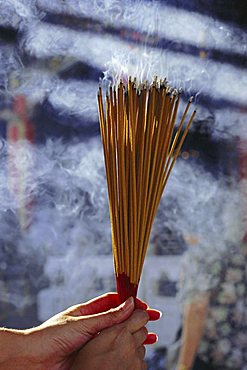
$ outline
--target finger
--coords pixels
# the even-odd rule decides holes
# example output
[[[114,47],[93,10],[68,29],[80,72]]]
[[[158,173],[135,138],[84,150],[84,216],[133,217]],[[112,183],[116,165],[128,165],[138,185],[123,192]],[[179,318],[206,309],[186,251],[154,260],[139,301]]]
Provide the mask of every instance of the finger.
[[[135,298],[135,308],[138,309],[142,309],[147,311],[149,315],[151,321],[154,321],[160,319],[162,316],[162,312],[158,310],[150,308],[149,307],[146,303],[141,300],[137,298]]]
[[[148,333],[147,337],[143,343],[145,345],[150,345],[156,343],[158,340],[158,336],[154,333]]]
[[[105,312],[94,315],[90,315],[73,318],[75,324],[78,328],[80,322],[81,326],[80,331],[89,339],[94,336],[99,332],[114,325],[122,322],[129,318],[134,309],[134,301],[132,297],[131,297],[121,305],[116,308],[110,310]],[[144,312],[143,310],[139,312]]]
[[[136,345],[137,348],[141,346],[144,343],[148,336],[148,331],[146,327],[144,327],[142,328],[133,334],[133,335]]]
[[[143,345],[138,348],[137,349],[137,354],[140,359],[141,360],[143,361],[145,357],[146,349],[144,345]]]
[[[91,300],[85,303],[77,305],[71,307],[66,311],[69,315],[74,316],[80,316],[96,314],[107,311],[118,306],[119,304],[119,297],[117,293],[114,293],[110,292],[112,293],[107,293]]]
[[[133,313],[124,324],[130,332],[131,333],[133,334],[147,324],[149,317],[146,311],[142,310],[135,310]]]
[[[149,316],[149,320],[151,321],[155,321],[160,319],[162,316],[162,312],[158,310],[152,309],[148,309],[146,310]]]

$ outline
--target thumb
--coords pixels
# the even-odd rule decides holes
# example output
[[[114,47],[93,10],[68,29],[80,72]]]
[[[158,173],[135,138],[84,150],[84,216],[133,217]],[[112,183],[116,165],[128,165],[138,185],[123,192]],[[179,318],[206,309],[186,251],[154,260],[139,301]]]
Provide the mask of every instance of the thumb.
[[[91,339],[91,338],[104,329],[120,323],[127,319],[130,316],[134,309],[134,301],[133,297],[129,297],[124,303],[117,307],[109,310],[105,312],[93,315],[83,316],[76,318],[76,323],[80,322],[81,326],[80,330],[81,330],[82,334],[88,338],[87,340]]]

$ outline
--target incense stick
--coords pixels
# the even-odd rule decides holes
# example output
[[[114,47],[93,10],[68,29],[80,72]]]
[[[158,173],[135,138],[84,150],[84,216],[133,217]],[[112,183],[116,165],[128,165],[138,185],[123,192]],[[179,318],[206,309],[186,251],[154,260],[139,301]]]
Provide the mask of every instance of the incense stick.
[[[112,242],[117,288],[122,302],[129,296],[136,296],[153,222],[164,190],[171,172],[195,115],[195,110],[191,115],[186,124],[185,123],[192,99],[189,100],[178,126],[176,123],[181,93],[168,87],[165,80],[158,83],[156,77],[149,87],[146,82],[137,87],[136,79],[129,78],[128,84],[124,84],[121,80],[117,86],[110,86],[103,104],[103,95],[101,86],[99,87],[98,98],[99,117],[105,164],[112,234]]]

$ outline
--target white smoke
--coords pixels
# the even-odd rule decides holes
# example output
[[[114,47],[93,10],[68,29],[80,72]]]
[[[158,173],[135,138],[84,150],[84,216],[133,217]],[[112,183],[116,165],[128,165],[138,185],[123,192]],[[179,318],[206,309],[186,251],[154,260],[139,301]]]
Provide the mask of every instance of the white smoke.
[[[90,273],[85,271],[92,262],[91,256],[109,254],[111,250],[111,234],[109,218],[106,182],[101,144],[98,139],[93,139],[86,143],[77,143],[64,144],[61,140],[54,141],[48,140],[45,145],[35,146],[25,141],[19,142],[15,148],[6,145],[2,146],[1,159],[1,182],[0,187],[1,217],[6,219],[7,211],[17,215],[20,206],[31,203],[32,221],[28,229],[24,230],[18,242],[19,249],[24,257],[34,253],[39,260],[46,261],[46,273],[49,277],[51,286],[46,294],[59,294],[60,289],[69,292],[66,302],[62,301],[65,305],[80,291],[80,296],[89,294],[90,288],[94,282],[93,277],[98,267],[92,268]],[[184,236],[188,234],[196,235],[204,247],[218,249],[220,253],[229,242],[240,242],[242,235],[240,205],[241,201],[238,188],[234,182],[230,188],[221,180],[216,180],[208,173],[180,159],[175,166],[165,191],[154,227],[153,234],[160,232],[166,227]],[[7,158],[8,167],[12,167],[14,158],[8,158],[8,154],[13,148],[18,154],[18,165],[19,171],[26,168],[24,192],[20,194],[17,200],[10,193],[8,186],[8,172],[3,164]],[[12,229],[6,234],[7,223],[3,222],[0,227],[0,233],[4,239],[15,242],[16,236]],[[76,281],[79,277],[88,278],[90,282],[89,286],[85,285],[76,287]],[[48,309],[43,307],[44,312],[39,316],[44,319]],[[87,286],[88,292],[83,290]]]
[[[204,52],[205,48],[223,52],[233,52],[240,56],[244,57],[246,49],[246,34],[237,27],[230,26],[210,17],[167,6],[159,2],[155,2],[104,0],[91,2],[75,0],[68,2],[40,0],[36,2],[30,1],[23,3],[17,0],[9,0],[6,4],[1,4],[3,20],[18,17],[18,22],[11,22],[22,31],[20,37],[22,47],[27,54],[39,58],[67,57],[87,63],[105,72],[106,78],[118,79],[129,75],[136,76],[139,81],[150,80],[155,74],[162,78],[166,77],[173,86],[182,87],[187,94],[196,93],[196,103],[200,104],[201,94],[205,94],[213,100],[223,100],[233,104],[246,106],[247,80],[243,69],[228,63],[227,57],[224,63],[212,59]],[[84,87],[75,82],[66,84],[44,70],[24,68],[14,51],[5,51],[2,59],[3,71],[13,69],[14,73],[12,87],[6,80],[8,76],[4,75],[5,84],[11,94],[23,93],[35,102],[49,96],[54,107],[61,107],[66,114],[75,113],[84,118],[86,115],[95,118],[97,113],[89,108],[95,106],[94,94],[95,86]],[[103,24],[117,28],[127,27],[126,32],[129,32],[134,42],[133,32],[137,30],[135,43],[122,39],[120,34],[114,36],[106,33],[97,33],[81,30],[76,31],[62,26],[52,25],[42,21],[46,10],[59,14],[68,14],[87,17],[90,13],[91,18]],[[247,133],[239,109],[234,109],[224,106],[220,111],[213,131],[217,136],[219,131],[225,135],[246,137]],[[198,47],[198,56],[174,51],[172,47],[176,41]],[[158,40],[165,37],[169,41],[166,49],[158,46]],[[78,92],[80,88],[88,98]],[[75,95],[82,101],[79,105]],[[230,114],[233,119],[226,119]]]
[[[220,253],[231,243],[240,243],[244,235],[244,209],[242,205],[242,198],[239,185],[235,180],[229,185],[223,177],[216,179],[208,172],[199,167],[189,163],[185,160],[178,160],[174,167],[170,178],[162,198],[160,209],[158,213],[160,222],[171,230],[174,230],[185,238],[187,234],[192,235],[198,239],[199,244],[210,250],[212,248]],[[170,204],[168,210],[166,203]]]
[[[96,92],[98,83],[86,81],[63,80],[57,76],[57,69],[49,69],[42,61],[61,61],[67,66],[79,60],[105,73],[105,78],[117,80],[130,74],[142,81],[157,75],[161,78],[167,77],[171,84],[183,88],[188,96],[196,91],[197,119],[217,138],[247,138],[245,111],[228,107],[227,103],[218,110],[200,107],[201,94],[206,94],[210,99],[246,106],[247,82],[245,71],[227,61],[219,62],[205,53],[204,49],[233,52],[243,56],[246,50],[246,34],[236,27],[227,25],[210,17],[167,6],[161,2],[102,0],[85,1],[81,0],[62,1],[36,0],[0,0],[0,24],[18,30],[19,50],[15,45],[3,44],[0,49],[0,73],[1,95],[13,96],[17,94],[24,94],[32,105],[46,100],[62,115],[78,115],[87,123],[97,118]],[[94,139],[81,143],[76,140],[66,143],[61,140],[48,140],[43,144],[34,145],[24,141],[11,145],[1,141],[0,146],[0,243],[10,255],[21,255],[20,272],[30,271],[30,277],[39,291],[38,300],[39,319],[43,320],[66,306],[90,297],[99,276],[107,280],[107,287],[113,285],[113,269],[111,257],[105,258],[111,249],[111,235],[102,149],[99,139]],[[229,244],[240,242],[243,235],[243,225],[247,218],[242,210],[246,209],[246,185],[244,181],[239,184],[233,178],[231,185],[226,183],[220,173],[218,180],[198,166],[180,159],[174,168],[163,197],[154,226],[153,236],[167,228],[184,237],[188,235],[196,236],[206,252],[214,248],[220,252]],[[89,17],[99,22],[98,31],[73,30],[68,27],[48,24],[43,18],[47,11]],[[198,48],[198,55],[174,51],[173,46],[181,42]],[[25,299],[18,288],[11,299],[16,307],[28,305],[29,294]],[[17,168],[16,179],[23,178],[16,194],[11,189],[11,168]],[[112,26],[117,30],[126,26],[125,33],[112,34],[99,31],[106,26]],[[23,63],[22,56],[42,62],[30,66]],[[32,271],[32,264],[37,260],[45,272]],[[167,48],[159,47],[158,42],[162,38],[168,40]],[[0,288],[1,300],[8,302],[9,296]],[[30,221],[25,229],[20,221],[20,215]],[[1,261],[1,269],[8,270],[7,262]],[[42,279],[43,274],[48,277],[49,288]],[[128,31],[133,41],[128,41]],[[10,156],[11,151],[19,156]]]

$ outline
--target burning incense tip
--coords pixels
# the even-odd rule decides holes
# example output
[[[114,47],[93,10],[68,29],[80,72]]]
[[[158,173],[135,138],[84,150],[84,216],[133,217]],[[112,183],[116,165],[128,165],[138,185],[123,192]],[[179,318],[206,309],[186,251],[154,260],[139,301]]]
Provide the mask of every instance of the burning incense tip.
[[[121,79],[118,85],[110,88],[106,93],[105,103],[103,103],[102,89],[99,85],[98,102],[100,126],[105,162],[109,201],[109,206],[112,229],[112,245],[117,286],[121,301],[125,301],[130,296],[136,297],[139,282],[147,249],[152,226],[161,198],[171,172],[195,115],[195,110],[185,125],[186,117],[193,98],[190,98],[180,121],[176,126],[176,121],[181,94],[181,90],[174,89],[168,86],[166,79],[159,81],[156,75],[149,86],[147,82],[139,85],[136,79],[130,77],[125,85]]]

